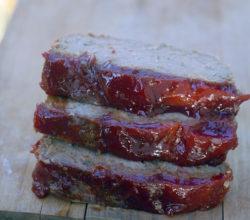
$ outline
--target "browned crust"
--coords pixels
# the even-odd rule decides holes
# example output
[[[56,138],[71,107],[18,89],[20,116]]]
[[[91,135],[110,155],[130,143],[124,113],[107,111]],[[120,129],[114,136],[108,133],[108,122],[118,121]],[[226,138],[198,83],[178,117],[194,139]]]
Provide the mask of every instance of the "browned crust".
[[[51,193],[70,200],[97,203],[105,205],[142,210],[154,213],[172,215],[176,213],[180,213],[211,208],[219,204],[223,199],[229,188],[229,183],[232,179],[232,170],[228,167],[222,173],[218,172],[210,176],[199,178],[193,178],[183,175],[178,177],[170,175],[161,175],[160,173],[148,174],[141,174],[136,171],[126,173],[122,166],[118,170],[104,164],[100,165],[94,164],[85,169],[76,168],[76,166],[60,165],[52,160],[39,161],[33,173],[33,191],[38,197],[42,198]],[[39,145],[35,150],[39,159]]]
[[[98,116],[97,118],[88,116],[74,115],[69,112],[63,107],[57,107],[58,101],[56,98],[53,103],[56,107],[43,103],[37,106],[34,117],[34,126],[37,131],[49,135],[59,137],[70,142],[77,143],[84,147],[88,147],[92,149],[107,153],[111,153],[120,157],[137,161],[145,161],[160,160],[172,162],[179,165],[188,166],[206,164],[217,165],[225,160],[227,152],[237,146],[236,125],[234,121],[230,120],[204,121],[197,121],[193,123],[169,121],[148,122],[138,123],[121,118],[115,116],[112,112]],[[61,101],[59,105],[66,105],[67,101]],[[93,104],[93,112],[95,107]]]

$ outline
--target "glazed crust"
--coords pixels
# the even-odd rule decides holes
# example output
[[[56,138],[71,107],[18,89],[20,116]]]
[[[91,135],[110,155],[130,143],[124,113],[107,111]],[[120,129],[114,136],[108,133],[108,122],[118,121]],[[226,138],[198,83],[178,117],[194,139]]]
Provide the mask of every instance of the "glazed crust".
[[[137,43],[130,43],[126,44],[126,41],[113,40],[115,43],[112,45],[112,38],[102,38],[74,36],[70,36],[56,42],[52,49],[44,54],[45,61],[42,75],[41,88],[49,95],[66,97],[83,102],[114,107],[119,109],[138,114],[151,116],[166,112],[181,112],[190,116],[197,117],[209,115],[213,114],[218,115],[236,115],[239,105],[250,98],[250,95],[240,95],[231,80],[226,68],[224,68],[210,57],[194,53],[182,52],[171,47],[162,48],[153,50],[152,47],[146,46],[144,50],[140,51],[140,47],[136,47]],[[150,54],[161,60],[161,68],[153,62],[149,63]],[[129,54],[120,44],[126,45],[126,48],[134,46]],[[104,49],[105,46],[113,48],[114,50]],[[95,46],[102,42],[103,46]],[[137,55],[132,55],[134,50]],[[165,62],[169,57],[169,63]],[[204,62],[209,62],[205,66]],[[216,76],[221,74],[221,78]],[[186,62],[185,65],[181,62]]]
[[[138,161],[151,161],[157,159],[172,162],[179,165],[188,166],[206,164],[215,165],[219,164],[225,160],[227,152],[237,146],[236,123],[230,119],[203,121],[186,118],[180,120],[179,114],[167,114],[152,118],[139,117],[131,116],[130,114],[109,108],[99,107],[92,105],[81,104],[64,99],[50,97],[46,103],[42,103],[37,106],[34,116],[34,126],[36,130],[42,133],[58,137],[71,142],[80,144],[84,147],[88,147],[92,149],[110,153],[126,159]]]
[[[102,161],[102,156],[97,157],[95,154],[93,158],[88,154],[80,158],[81,164],[79,162],[74,153],[69,151],[76,146],[66,149],[63,156],[58,153],[49,146],[47,150],[44,149],[44,141],[42,140],[34,146],[33,151],[39,160],[33,173],[33,185],[32,190],[39,198],[43,198],[50,193],[70,200],[94,203],[98,203],[105,205],[142,210],[154,213],[172,215],[176,213],[190,212],[196,210],[203,210],[211,208],[219,204],[223,199],[229,188],[229,184],[232,178],[232,172],[230,168],[224,164],[217,167],[201,166],[186,169],[168,164],[164,164],[160,165],[156,163],[153,165],[145,164],[145,168],[140,162],[127,162],[124,160],[115,159],[111,156],[107,157],[113,160],[109,163],[105,158]],[[55,143],[50,144],[55,145]]]

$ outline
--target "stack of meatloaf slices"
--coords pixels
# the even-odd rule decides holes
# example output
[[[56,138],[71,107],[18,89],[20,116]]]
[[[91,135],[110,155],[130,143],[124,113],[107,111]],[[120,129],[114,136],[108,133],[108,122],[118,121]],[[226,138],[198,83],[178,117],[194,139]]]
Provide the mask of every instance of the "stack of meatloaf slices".
[[[195,52],[183,51],[166,45],[154,46],[127,40],[122,40],[101,36],[89,36],[74,35],[58,39],[49,51],[44,53],[45,62],[42,75],[41,87],[49,96],[45,102],[37,105],[34,117],[34,128],[46,135],[34,145],[32,150],[38,161],[33,174],[33,191],[40,199],[50,193],[72,200],[142,210],[154,213],[171,215],[177,213],[208,209],[215,206],[221,202],[229,188],[229,184],[232,179],[232,171],[224,161],[229,150],[237,147],[236,124],[234,118],[241,103],[249,99],[250,95],[241,95],[235,87],[229,70],[212,57]]]

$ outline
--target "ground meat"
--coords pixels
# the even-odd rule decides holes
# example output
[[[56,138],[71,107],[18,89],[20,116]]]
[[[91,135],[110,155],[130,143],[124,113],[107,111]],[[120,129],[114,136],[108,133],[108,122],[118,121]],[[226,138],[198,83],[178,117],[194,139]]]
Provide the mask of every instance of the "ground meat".
[[[181,167],[165,162],[144,163],[129,161],[109,155],[99,155],[95,152],[52,138],[47,137],[42,139],[34,146],[33,150],[38,160],[36,167],[33,173],[33,191],[40,199],[51,193],[61,197],[76,201],[91,202],[112,206],[142,210],[154,213],[171,215],[196,210],[204,210],[216,206],[221,202],[229,188],[229,184],[232,178],[232,171],[226,164],[222,164],[216,167],[207,166],[187,167]]]
[[[233,119],[213,120],[196,120],[179,114],[167,113],[151,118],[138,116],[114,109],[87,104],[83,104],[60,98],[50,97],[46,102],[38,105],[34,117],[34,126],[36,130],[42,133],[55,136],[74,143],[78,143],[82,146],[108,153],[114,154],[123,158],[139,161],[165,160],[179,165],[186,166],[205,164],[217,165],[225,160],[227,152],[237,146],[236,124]]]

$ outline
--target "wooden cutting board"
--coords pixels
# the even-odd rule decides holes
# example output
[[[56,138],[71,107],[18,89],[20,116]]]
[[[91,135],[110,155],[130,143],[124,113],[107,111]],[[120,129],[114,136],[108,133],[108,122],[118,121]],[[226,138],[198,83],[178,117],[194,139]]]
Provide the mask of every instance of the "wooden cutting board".
[[[63,35],[76,32],[85,33],[89,32],[112,35],[118,37],[135,39],[147,42],[159,43],[163,42],[187,49],[194,49],[217,56],[230,66],[235,75],[237,86],[244,92],[250,92],[250,45],[249,41],[250,33],[250,0],[244,0],[157,0],[153,1],[147,0],[113,0],[86,0],[82,1],[52,0],[35,1],[29,0],[20,0],[4,39],[0,47],[0,186],[0,219],[56,219],[65,217],[91,220],[100,219],[139,219],[156,220],[169,219],[165,216],[153,215],[143,212],[113,208],[105,208],[89,204],[79,204],[62,201],[51,197],[41,200],[37,199],[31,192],[31,173],[35,163],[34,157],[29,153],[31,145],[41,136],[35,133],[32,126],[32,118],[36,103],[44,99],[45,95],[38,85],[40,78],[43,61],[41,55],[55,39]],[[245,220],[250,218],[250,174],[249,170],[250,140],[250,132],[248,128],[250,121],[250,103],[246,103],[242,107],[238,117],[239,126],[238,130],[239,140],[239,146],[237,150],[230,152],[228,160],[234,172],[234,181],[230,192],[222,205],[209,211],[180,215],[171,219],[181,220],[198,219],[218,219]]]

